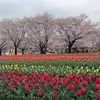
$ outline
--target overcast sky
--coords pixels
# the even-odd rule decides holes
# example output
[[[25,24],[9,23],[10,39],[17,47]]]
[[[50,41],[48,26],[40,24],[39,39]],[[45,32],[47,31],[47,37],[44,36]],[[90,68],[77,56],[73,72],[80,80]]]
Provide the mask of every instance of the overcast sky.
[[[84,13],[89,16],[89,18],[93,21],[98,22],[96,21],[100,21],[100,0],[0,0],[0,19],[9,18],[23,18],[25,16],[31,16],[37,14],[41,14],[45,12],[50,12],[48,13],[53,14],[54,17],[62,17],[77,16]]]

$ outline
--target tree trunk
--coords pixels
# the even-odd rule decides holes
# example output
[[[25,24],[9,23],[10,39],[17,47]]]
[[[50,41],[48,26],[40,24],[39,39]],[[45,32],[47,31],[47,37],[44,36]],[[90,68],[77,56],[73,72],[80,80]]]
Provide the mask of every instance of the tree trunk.
[[[46,54],[46,50],[43,48],[40,49],[40,54]]]
[[[17,46],[15,46],[15,55],[17,55]]]
[[[69,43],[68,48],[68,53],[71,53],[72,47],[74,43],[73,41]]]
[[[69,42],[68,49],[68,53],[72,53],[71,52],[72,47],[76,40],[75,38],[74,40]]]
[[[2,54],[2,50],[0,50],[0,57]]]
[[[73,45],[69,44],[68,49],[68,53],[71,53],[72,46]]]
[[[23,55],[25,50],[24,49],[20,49],[22,50],[22,55]]]

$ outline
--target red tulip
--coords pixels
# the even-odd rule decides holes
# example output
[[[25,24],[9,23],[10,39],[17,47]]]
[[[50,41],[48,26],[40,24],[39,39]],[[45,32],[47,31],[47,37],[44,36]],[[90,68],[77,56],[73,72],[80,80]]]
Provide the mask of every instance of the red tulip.
[[[93,95],[97,98],[95,99],[99,99],[100,97],[98,92],[97,92]]]
[[[100,78],[96,78],[96,83],[100,83]]]
[[[39,89],[40,88],[38,84],[34,84],[34,89]]]
[[[54,89],[57,90],[59,89],[57,84],[56,86],[55,84]]]
[[[25,75],[25,80],[28,81],[28,77],[29,76]]]
[[[89,75],[86,79],[89,84],[91,83],[91,77]]]
[[[47,81],[50,82],[51,78],[50,80],[50,76],[47,76]]]
[[[65,80],[62,78],[60,78],[59,83],[60,85],[64,83],[63,81]]]
[[[77,96],[80,96],[82,94],[81,91],[82,90],[77,90],[76,93]]]
[[[30,90],[29,86],[26,86],[25,88],[26,92],[29,92]]]
[[[40,77],[40,81],[43,85],[45,83],[44,76]]]
[[[95,77],[94,73],[93,75],[92,73],[91,78],[94,79]]]
[[[11,81],[8,85],[8,89],[11,90],[12,90],[13,86],[12,88],[12,83]]]
[[[73,86],[75,87],[77,83],[74,81],[72,81]]]
[[[95,90],[99,90],[100,88],[100,84],[95,84]]]
[[[82,73],[82,77],[85,78],[86,77],[86,73]]]
[[[53,91],[51,95],[53,100],[54,99],[56,98],[56,93],[54,92]]]
[[[53,80],[53,84],[56,85],[57,83],[57,81],[55,80]]]
[[[65,83],[67,86],[68,82],[68,81],[65,77],[64,81],[64,85]]]
[[[47,86],[46,82],[44,85],[44,88],[48,87]]]
[[[36,77],[40,74],[37,72],[35,72]]]
[[[22,75],[22,72],[20,71],[17,73],[20,75]]]
[[[78,80],[79,79],[75,78],[72,80],[76,82],[77,85],[78,81]]]
[[[25,83],[25,79],[22,80],[22,85],[26,84]]]
[[[49,82],[49,86],[52,87],[53,85],[53,83],[51,82]]]
[[[67,90],[70,91],[71,91],[73,87],[71,86],[73,85],[68,84],[67,86]]]
[[[9,85],[8,89],[11,90],[12,90],[13,86],[12,88],[12,85]]]
[[[6,73],[4,72],[2,72],[2,78],[6,78]]]
[[[38,93],[39,98],[40,97],[44,96],[43,95],[43,94],[40,90]]]
[[[80,77],[78,76],[80,75],[76,74],[73,76],[78,79]]]
[[[82,76],[81,75],[80,80],[82,82],[84,80]]]
[[[82,82],[82,86],[86,87],[87,85],[87,81],[83,80]]]
[[[86,93],[85,88],[82,87],[81,90],[82,94],[85,94]]]
[[[48,75],[51,76],[51,72],[48,72]]]
[[[59,75],[56,75],[55,78],[57,81],[61,78],[60,77]]]
[[[5,81],[7,83],[10,81],[6,78]]]
[[[20,86],[20,84],[17,80],[15,84],[18,86]]]
[[[32,80],[33,85],[36,81],[33,77]]]
[[[29,82],[26,84],[30,87],[31,86],[31,82]]]
[[[69,80],[73,77],[72,74],[70,74],[66,76],[66,79]]]
[[[8,79],[10,79],[10,75],[8,75]]]
[[[45,72],[42,72],[42,75],[45,75]]]

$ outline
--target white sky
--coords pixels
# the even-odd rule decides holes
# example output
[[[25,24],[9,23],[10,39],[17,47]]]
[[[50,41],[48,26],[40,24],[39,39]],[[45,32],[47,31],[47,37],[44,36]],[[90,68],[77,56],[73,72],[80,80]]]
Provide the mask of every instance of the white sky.
[[[77,16],[84,13],[84,14],[88,15],[91,20],[95,22],[100,21],[100,0],[0,0],[0,19],[7,18],[23,18],[25,16],[31,16],[37,14],[41,14],[45,12],[50,12],[48,13],[53,14],[54,17],[62,17]]]

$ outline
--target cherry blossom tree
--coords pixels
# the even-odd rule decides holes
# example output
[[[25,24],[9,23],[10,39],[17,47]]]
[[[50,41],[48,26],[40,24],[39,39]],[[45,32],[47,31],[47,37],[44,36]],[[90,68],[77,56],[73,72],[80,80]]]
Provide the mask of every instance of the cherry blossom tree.
[[[52,44],[54,40],[52,38],[55,32],[55,24],[53,16],[47,13],[42,14],[44,15],[38,15],[34,16],[29,19],[29,29],[30,29],[32,34],[31,37],[31,44],[38,49],[41,54],[45,54],[47,52],[47,48]]]
[[[71,53],[71,50],[73,46],[78,40],[83,39],[89,35],[94,33],[96,29],[96,27],[97,25],[90,21],[86,15],[82,14],[82,15],[76,17],[62,18],[58,18],[56,22],[57,22],[58,27],[58,31],[61,35],[61,39],[65,42],[68,47],[68,52]]]
[[[7,38],[7,39],[13,43],[15,54],[17,54],[17,51],[20,44],[23,40],[25,37],[27,33],[27,27],[24,20],[22,19],[14,19],[16,20],[10,19],[5,19],[1,21],[1,33],[3,33]]]

